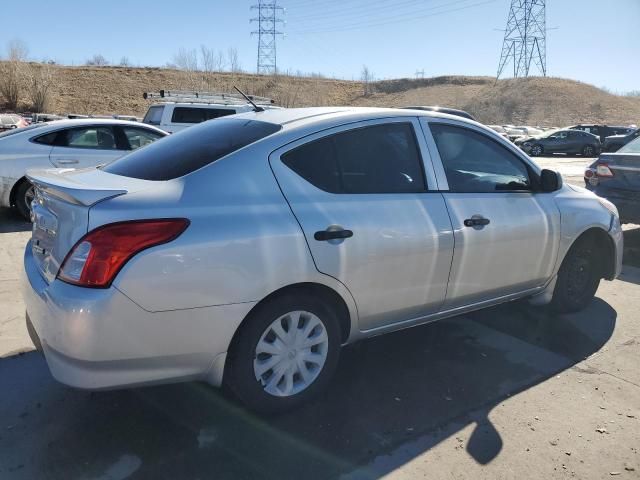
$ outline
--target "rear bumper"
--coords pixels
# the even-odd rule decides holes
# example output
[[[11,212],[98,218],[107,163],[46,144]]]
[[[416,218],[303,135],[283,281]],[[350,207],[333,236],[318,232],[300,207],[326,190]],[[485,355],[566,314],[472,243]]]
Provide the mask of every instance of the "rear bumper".
[[[237,327],[254,304],[250,303],[163,312],[149,312],[144,310],[115,288],[103,289],[92,289],[75,286],[56,280],[47,285],[37,269],[29,242],[25,251],[22,288],[28,316],[33,328],[33,334],[40,343],[52,375],[60,382],[82,389],[105,389],[189,380],[205,380],[214,385],[220,385],[226,352]]]

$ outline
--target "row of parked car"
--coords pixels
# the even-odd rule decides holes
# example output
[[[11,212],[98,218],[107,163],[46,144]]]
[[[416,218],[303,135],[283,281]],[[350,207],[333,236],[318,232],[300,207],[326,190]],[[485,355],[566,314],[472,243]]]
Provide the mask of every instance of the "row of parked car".
[[[541,168],[514,144],[478,122],[426,108],[399,109],[341,107],[278,109],[250,97],[248,102],[223,105],[171,102],[152,106],[146,119],[175,132],[176,124],[195,125],[170,134],[152,125],[114,120],[65,120],[0,134],[0,165],[40,158],[59,169],[29,170],[26,179],[32,190],[33,235],[25,250],[23,291],[30,334],[58,381],[80,388],[101,389],[195,380],[226,386],[247,406],[261,412],[285,412],[320,394],[338,368],[341,347],[366,338],[521,298],[563,312],[575,312],[589,305],[602,278],[612,280],[620,274],[623,237],[616,206],[586,190],[566,184],[557,172]],[[78,169],[85,153],[99,168]]]

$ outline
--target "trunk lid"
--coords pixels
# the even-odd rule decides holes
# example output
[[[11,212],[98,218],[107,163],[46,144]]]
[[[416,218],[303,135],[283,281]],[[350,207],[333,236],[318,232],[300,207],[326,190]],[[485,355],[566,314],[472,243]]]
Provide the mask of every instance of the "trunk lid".
[[[602,153],[595,164],[606,164],[613,174],[613,177],[598,177],[599,184],[608,188],[627,190],[630,195],[636,194],[640,198],[640,154],[626,153]]]
[[[31,246],[35,260],[44,279],[49,283],[55,278],[62,262],[69,251],[81,237],[87,233],[89,221],[89,209],[98,203],[111,198],[151,187],[155,182],[124,177],[110,174],[98,169],[93,168],[84,170],[58,169],[28,171],[27,176],[35,187],[35,198],[32,205],[32,239]]]

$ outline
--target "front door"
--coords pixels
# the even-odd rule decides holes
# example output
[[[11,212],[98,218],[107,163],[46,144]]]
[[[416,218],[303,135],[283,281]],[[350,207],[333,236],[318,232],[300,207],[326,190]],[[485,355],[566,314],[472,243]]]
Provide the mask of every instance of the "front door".
[[[454,308],[521,292],[541,286],[551,277],[558,251],[560,227],[560,216],[551,194],[536,192],[537,175],[531,165],[509,148],[479,129],[439,121],[429,123],[430,128],[448,186],[448,191],[443,192],[455,234],[455,251],[444,309]]]
[[[416,119],[405,117],[357,123],[329,130],[304,139],[273,153],[269,158],[275,175],[303,231],[318,270],[339,280],[349,289],[357,305],[361,330],[370,330],[439,311],[444,300],[453,251],[453,236],[450,222],[442,195],[436,191],[429,191],[435,184],[432,169],[422,132]]]
[[[68,129],[60,132],[56,138],[55,144],[50,153],[50,160],[56,167],[65,168],[83,168],[92,167],[113,161],[126,153],[125,146],[119,146],[113,129],[109,126],[88,126]]]

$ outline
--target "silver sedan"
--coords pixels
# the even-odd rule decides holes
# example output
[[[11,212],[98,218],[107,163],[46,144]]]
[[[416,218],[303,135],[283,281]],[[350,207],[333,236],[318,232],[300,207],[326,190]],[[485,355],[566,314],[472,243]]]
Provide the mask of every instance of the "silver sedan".
[[[261,412],[287,411],[314,396],[327,385],[337,366],[341,346],[369,337],[521,298],[565,312],[579,311],[591,302],[601,279],[614,280],[621,270],[622,234],[616,207],[586,190],[568,185],[553,171],[541,170],[529,157],[496,133],[475,122],[443,114],[405,110],[350,108],[312,108],[252,112],[205,122],[128,155],[103,168],[66,172],[31,172],[29,177],[36,187],[33,236],[26,249],[24,290],[30,333],[43,350],[52,373],[59,381],[78,388],[99,389],[189,380],[229,385],[246,405]]]
[[[28,219],[30,214],[29,208],[33,197],[33,189],[26,177],[26,169],[55,167],[66,168],[84,168],[110,162],[129,152],[167,135],[167,133],[157,128],[134,122],[105,119],[82,119],[78,120],[64,120],[34,124],[28,127],[8,131],[0,134],[0,207],[15,206],[19,213]]]

